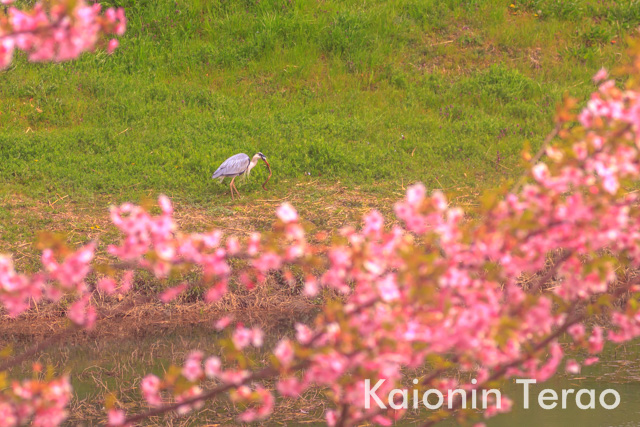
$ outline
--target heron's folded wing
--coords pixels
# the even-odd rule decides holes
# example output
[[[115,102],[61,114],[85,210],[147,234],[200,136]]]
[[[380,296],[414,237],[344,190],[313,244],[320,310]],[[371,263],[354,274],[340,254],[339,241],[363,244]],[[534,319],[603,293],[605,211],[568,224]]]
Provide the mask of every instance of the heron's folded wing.
[[[220,166],[215,172],[212,177],[214,179],[220,177],[229,176],[233,176],[238,175],[244,172],[247,168],[250,162],[249,156],[243,153],[241,153],[233,156],[224,161]]]

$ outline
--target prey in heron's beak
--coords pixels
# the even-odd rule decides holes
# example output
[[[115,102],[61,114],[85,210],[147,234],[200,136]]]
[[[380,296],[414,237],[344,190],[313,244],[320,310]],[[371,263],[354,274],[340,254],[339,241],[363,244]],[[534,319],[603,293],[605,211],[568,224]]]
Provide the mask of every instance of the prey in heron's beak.
[[[267,182],[268,182],[272,175],[272,172],[269,164],[265,157],[263,155],[262,159],[265,163],[269,171],[269,175],[267,179],[262,185],[263,189],[267,191],[266,186]]]

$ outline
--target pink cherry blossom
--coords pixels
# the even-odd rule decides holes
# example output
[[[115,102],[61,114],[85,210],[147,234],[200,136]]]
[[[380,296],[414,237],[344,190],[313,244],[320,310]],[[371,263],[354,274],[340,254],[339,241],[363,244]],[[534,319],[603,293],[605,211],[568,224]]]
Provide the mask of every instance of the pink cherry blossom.
[[[335,411],[333,410],[328,410],[325,414],[325,418],[328,426],[330,427],[334,427],[337,423],[338,419],[338,417]]]
[[[410,186],[407,190],[406,202],[411,206],[415,207],[420,205],[424,199],[426,194],[426,189],[424,185],[420,183]]]
[[[14,426],[18,425],[18,421],[19,419],[14,408],[8,403],[4,402],[0,402],[0,419],[3,420],[3,424],[7,426]]]
[[[575,341],[577,341],[583,338],[585,334],[585,329],[583,324],[579,323],[577,323],[568,328],[569,333]]]
[[[259,385],[262,379],[274,379],[278,393],[295,399],[308,388],[323,389],[332,407],[326,414],[328,424],[394,423],[404,412],[378,412],[363,408],[364,378],[387,380],[380,394],[406,383],[406,372],[432,366],[432,361],[446,360],[450,369],[475,375],[477,385],[462,384],[436,369],[425,387],[470,389],[488,386],[492,381],[520,376],[545,381],[557,373],[566,355],[559,341],[566,331],[570,339],[566,346],[594,354],[601,352],[606,341],[625,342],[640,336],[640,316],[634,294],[640,287],[627,272],[640,266],[640,197],[629,189],[640,179],[640,89],[632,83],[621,90],[613,81],[604,81],[575,118],[558,117],[559,143],[546,146],[541,158],[513,190],[486,194],[479,208],[467,212],[439,191],[431,191],[421,184],[410,185],[405,198],[394,205],[397,219],[386,222],[378,211],[365,215],[361,226],[344,226],[334,238],[307,239],[295,209],[286,204],[278,208],[274,229],[263,234],[253,233],[244,240],[224,236],[220,229],[198,234],[181,231],[173,216],[173,208],[167,197],[158,198],[161,213],[155,216],[142,207],[127,203],[111,209],[112,221],[123,237],[107,250],[126,271],[119,290],[130,289],[134,271],[142,270],[161,279],[193,270],[201,276],[207,302],[219,300],[239,282],[244,294],[260,286],[275,270],[286,285],[311,297],[322,293],[330,298],[306,324],[296,324],[296,339],[281,338],[274,347],[264,369],[249,372],[256,365],[251,347],[265,346],[262,330],[238,324],[229,338],[222,338],[215,355],[204,360],[202,352],[191,353],[179,371],[169,369],[163,379],[147,375],[141,383],[143,397],[152,407],[176,401],[179,415],[198,408],[203,403],[186,401],[203,395],[208,379],[215,379],[243,409],[239,421],[261,421],[273,410],[274,396]],[[41,257],[43,268],[32,275],[15,272],[10,257],[0,257],[0,303],[14,317],[29,308],[32,300],[70,298],[69,316],[76,324],[90,328],[96,315],[91,302],[96,242],[74,250],[45,249]],[[33,403],[36,388],[23,381],[11,390],[18,398]],[[511,402],[504,395],[482,413],[488,417],[510,410]],[[611,317],[606,335],[591,312]],[[16,23],[27,27],[40,19],[15,13]],[[160,297],[168,301],[192,283],[167,290]],[[116,284],[107,278],[99,280],[97,288],[112,293]],[[581,365],[571,358],[563,364],[566,371],[577,374]],[[64,418],[64,405],[56,405],[51,416],[56,420]],[[10,408],[0,407],[10,420],[18,407],[12,400]],[[232,317],[225,316],[215,324],[220,331],[228,325]],[[105,13],[105,19],[119,21],[118,12]],[[590,356],[583,363],[586,367],[598,359]],[[21,50],[29,40],[15,40]]]
[[[159,406],[163,403],[160,394],[160,387],[161,383],[159,378],[155,375],[149,374],[142,379],[141,386],[142,393],[144,398],[150,406]]]
[[[62,423],[67,417],[66,407],[71,399],[72,391],[68,376],[63,376],[49,381],[29,380],[13,381],[10,388],[12,395],[3,394],[0,403],[0,419],[4,425],[14,425],[25,424],[41,426],[56,426]]]
[[[94,49],[103,36],[110,34],[122,35],[126,27],[126,20],[123,9],[108,8],[102,16],[100,4],[87,5],[84,1],[57,0],[50,3],[36,2],[29,11],[20,10],[12,6],[8,8],[7,20],[0,31],[0,68],[6,68],[11,62],[14,48],[26,51],[30,61],[64,61],[77,58],[81,54]],[[108,46],[110,52],[117,47],[117,40],[113,39]],[[8,0],[2,4],[11,4]]]
[[[369,235],[376,235],[382,231],[384,224],[384,220],[382,216],[379,212],[374,210],[365,216],[364,220],[364,224],[363,233]]]
[[[253,266],[261,272],[266,273],[270,270],[274,270],[279,268],[282,264],[282,260],[280,256],[272,252],[268,252],[261,255],[258,259],[254,260]]]
[[[195,385],[190,387],[186,390],[176,396],[176,401],[179,403],[198,396],[202,395],[202,389],[199,385]],[[177,412],[180,416],[188,413],[193,410],[200,409],[203,405],[203,401],[197,401],[194,403],[181,405],[177,408]]]
[[[261,347],[263,344],[264,335],[261,329],[255,327],[251,329],[251,344],[255,347]]]
[[[263,342],[263,332],[258,328],[254,328],[250,329],[245,327],[241,324],[238,325],[232,334],[232,340],[236,348],[242,349],[252,344],[254,347],[258,347],[262,346]]]
[[[107,52],[110,54],[114,52],[117,48],[119,45],[119,41],[116,39],[111,39],[109,42],[107,49]]]
[[[604,80],[607,79],[608,75],[608,73],[606,69],[605,68],[601,68],[593,77],[593,81],[596,83],[600,83],[599,82]]]
[[[61,286],[67,289],[75,288],[81,291],[84,286],[84,279],[91,270],[90,264],[94,257],[95,243],[90,243],[77,251],[67,256],[62,263],[58,263],[54,256],[53,251],[49,249],[43,251],[41,259],[50,278],[59,282]]]
[[[219,319],[218,319],[214,325],[215,329],[219,331],[223,330],[230,324],[234,317],[230,316],[224,316]]]
[[[125,412],[121,410],[117,409],[112,409],[108,411],[108,425],[111,426],[123,426],[126,418]]]
[[[249,375],[248,371],[244,370],[226,370],[221,372],[218,376],[223,383],[236,385],[240,385]]]
[[[581,367],[575,360],[571,359],[566,362],[565,370],[569,373],[573,374],[577,374],[580,373]]]
[[[379,280],[377,287],[381,297],[384,302],[390,302],[399,298],[400,297],[400,293],[397,286],[395,282],[395,275],[389,274],[383,278]]]
[[[296,378],[291,377],[278,380],[277,387],[276,387],[278,391],[281,395],[294,398],[299,397],[305,388],[304,384]]]
[[[230,255],[234,255],[238,253],[240,250],[240,245],[238,239],[234,236],[232,236],[227,239],[226,245],[227,251]]]
[[[599,361],[599,358],[597,357],[590,357],[586,359],[585,359],[583,364],[585,365],[583,366],[590,366]]]
[[[205,359],[205,375],[209,378],[215,378],[220,374],[221,370],[221,360],[217,357],[213,356]]]
[[[120,292],[125,293],[130,292],[128,291],[132,288],[133,282],[134,272],[129,270],[124,273],[122,277],[119,289]]]
[[[226,293],[228,289],[226,281],[222,281],[211,287],[207,292],[205,296],[205,301],[210,303],[211,302],[217,301]]]
[[[274,352],[277,358],[283,366],[289,366],[292,362],[294,358],[294,350],[290,340],[286,339],[282,339],[279,343],[275,349]]]
[[[168,289],[161,293],[159,297],[163,303],[167,303],[173,300],[178,296],[188,289],[189,286],[188,283],[183,283],[179,285]]]
[[[192,351],[188,356],[183,367],[182,372],[183,376],[188,380],[192,382],[196,381],[202,376],[203,372],[202,367],[202,363],[203,353],[200,351]]]
[[[305,280],[304,287],[304,291],[305,295],[309,297],[313,297],[317,295],[319,289],[317,280],[314,277],[310,276]]]
[[[296,222],[298,219],[298,214],[296,210],[287,202],[285,202],[276,209],[276,213],[278,217],[282,222],[287,223]]]
[[[604,339],[603,335],[602,328],[598,326],[595,326],[592,331],[592,335],[588,340],[589,347],[589,352],[593,354],[601,352],[604,345]]]
[[[70,320],[71,320],[76,324],[84,327],[91,330],[94,326],[97,318],[97,314],[94,307],[90,305],[89,299],[91,295],[85,294],[86,295],[79,299],[70,306],[67,314]]]
[[[302,344],[308,344],[310,341],[312,337],[312,332],[310,328],[303,324],[298,323],[297,322],[295,326],[296,332],[296,339]]]
[[[249,408],[239,415],[238,419],[242,422],[252,422],[265,419],[272,411],[275,401],[272,394],[267,390],[262,387],[258,386],[253,394],[255,398],[250,398],[248,394],[241,395],[240,399],[249,401],[258,406]]]
[[[98,281],[97,288],[108,295],[115,293],[116,289],[116,281],[109,277],[105,277],[103,278],[102,278]]]

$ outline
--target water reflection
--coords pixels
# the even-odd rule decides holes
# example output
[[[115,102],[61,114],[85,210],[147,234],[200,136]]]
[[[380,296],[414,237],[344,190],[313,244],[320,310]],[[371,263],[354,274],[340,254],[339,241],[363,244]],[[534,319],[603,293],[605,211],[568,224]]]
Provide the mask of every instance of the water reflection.
[[[501,392],[513,400],[513,411],[485,421],[489,427],[514,426],[542,426],[557,427],[569,425],[629,427],[640,425],[640,342],[617,347],[608,345],[597,364],[583,368],[579,375],[561,375],[545,383],[529,385],[529,409],[523,409],[523,385],[512,380],[500,387]],[[63,345],[49,349],[40,358],[41,363],[73,368],[72,381],[79,400],[96,404],[91,418],[81,407],[72,409],[71,422],[89,419],[97,421],[103,417],[100,396],[105,391],[96,385],[95,377],[108,372],[108,376],[103,379],[110,389],[115,389],[118,384],[134,384],[139,374],[151,372],[161,375],[169,364],[181,364],[190,349],[199,348],[209,355],[219,352],[218,339],[227,333],[217,333],[212,327],[194,326],[187,328],[177,328],[166,334],[118,340],[118,344],[98,341],[80,346]],[[583,410],[576,406],[575,393],[568,397],[566,410],[560,407],[561,397],[556,408],[545,411],[538,403],[538,394],[545,388],[554,389],[560,398],[564,389],[593,389],[596,393],[596,408]],[[297,421],[304,419],[306,425],[322,425],[313,422],[321,419],[329,402],[315,401],[316,409],[310,413],[308,408],[295,408]],[[291,335],[295,320],[289,319],[266,331],[265,348],[271,348],[282,334]],[[597,399],[602,391],[611,388],[620,393],[620,403],[617,408],[609,410],[602,408]],[[219,408],[221,412],[197,417],[198,422],[214,420],[234,423],[236,411],[228,412]],[[427,413],[408,413],[408,418],[396,425],[418,425],[425,421]],[[130,402],[136,402],[133,412],[142,410],[138,388],[134,386],[126,394]],[[276,413],[271,421],[289,423],[292,417]],[[265,362],[267,355],[257,351],[256,359]],[[453,419],[440,424],[447,426],[457,425]],[[577,360],[583,360],[587,355],[573,354]],[[608,395],[607,402],[612,403],[613,397]],[[583,396],[583,403],[587,403],[588,396]],[[31,373],[25,370],[25,377]]]

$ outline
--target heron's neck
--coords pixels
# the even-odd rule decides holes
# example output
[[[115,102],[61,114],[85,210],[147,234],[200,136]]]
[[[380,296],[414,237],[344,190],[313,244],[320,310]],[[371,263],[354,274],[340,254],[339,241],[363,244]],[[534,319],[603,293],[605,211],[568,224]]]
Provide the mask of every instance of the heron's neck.
[[[247,169],[246,174],[249,175],[250,171],[256,166],[259,160],[259,158],[258,156],[254,156],[251,161]]]

